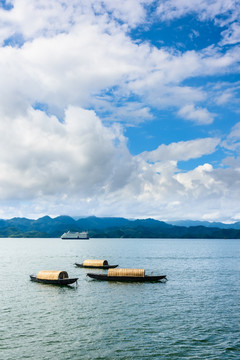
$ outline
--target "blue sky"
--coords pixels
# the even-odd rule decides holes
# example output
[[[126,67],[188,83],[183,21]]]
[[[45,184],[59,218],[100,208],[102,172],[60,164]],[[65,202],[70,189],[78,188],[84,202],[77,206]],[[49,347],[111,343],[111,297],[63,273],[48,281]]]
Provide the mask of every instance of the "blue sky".
[[[226,0],[124,0],[117,4],[112,0],[74,0],[64,1],[10,0],[0,2],[0,93],[0,218],[10,218],[16,216],[35,218],[45,215],[56,216],[63,214],[74,216],[120,216],[130,218],[153,218],[167,221],[184,219],[233,222],[240,220],[240,157],[240,112],[239,103],[240,79],[240,1]]]

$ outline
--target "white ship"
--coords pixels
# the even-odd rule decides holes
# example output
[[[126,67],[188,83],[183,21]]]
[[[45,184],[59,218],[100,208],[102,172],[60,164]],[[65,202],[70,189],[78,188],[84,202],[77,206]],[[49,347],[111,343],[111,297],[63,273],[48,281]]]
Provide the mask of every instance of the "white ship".
[[[87,231],[79,232],[71,232],[69,231],[65,233],[61,236],[61,239],[89,239],[89,236]]]

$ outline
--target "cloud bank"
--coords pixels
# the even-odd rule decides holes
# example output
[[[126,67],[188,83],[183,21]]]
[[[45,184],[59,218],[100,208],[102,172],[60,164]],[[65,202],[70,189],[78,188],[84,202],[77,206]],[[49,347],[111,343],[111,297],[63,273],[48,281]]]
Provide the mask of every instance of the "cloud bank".
[[[225,133],[206,129],[218,122],[219,116],[216,107],[236,103],[239,90],[239,82],[212,81],[211,77],[239,73],[239,3],[219,0],[198,2],[197,8],[191,1],[124,1],[118,4],[111,0],[99,1],[36,1],[17,0],[6,2],[0,10],[1,29],[0,34],[0,135],[0,217],[26,216],[35,218],[47,214],[56,216],[60,214],[137,217],[153,217],[164,220],[186,218],[228,221],[237,220],[239,187],[239,158],[240,120],[237,110],[235,122]],[[151,22],[170,22],[188,15],[195,16],[201,22],[210,20],[221,30],[219,43],[197,50],[181,50],[165,46],[155,46],[149,41],[133,38],[130,33],[142,26],[151,26]],[[193,139],[174,141],[168,144],[161,143],[153,149],[131,154],[126,129],[159,119],[159,130],[163,124],[160,113],[170,109],[178,121],[205,130]],[[210,160],[210,155],[221,153],[221,159],[216,164]],[[208,81],[200,82],[192,80],[207,77]],[[191,168],[186,169],[183,163],[192,162]]]

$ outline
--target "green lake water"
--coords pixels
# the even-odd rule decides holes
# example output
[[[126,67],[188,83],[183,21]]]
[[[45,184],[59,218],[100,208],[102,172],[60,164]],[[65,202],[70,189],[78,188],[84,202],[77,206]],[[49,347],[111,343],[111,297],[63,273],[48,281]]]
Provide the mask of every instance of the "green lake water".
[[[78,360],[82,359],[101,360],[182,359],[221,360],[240,359],[240,240],[122,239],[63,240],[59,239],[2,239],[0,241],[0,315],[0,360],[7,360]],[[168,279],[167,283],[115,283],[92,280],[86,276],[88,270],[74,267],[74,263],[89,259],[106,259],[112,264],[119,264],[119,267],[145,268],[147,274],[166,274]],[[78,286],[61,287],[30,282],[29,275],[44,270],[66,270],[70,277],[79,277]],[[103,269],[94,271],[104,273]]]

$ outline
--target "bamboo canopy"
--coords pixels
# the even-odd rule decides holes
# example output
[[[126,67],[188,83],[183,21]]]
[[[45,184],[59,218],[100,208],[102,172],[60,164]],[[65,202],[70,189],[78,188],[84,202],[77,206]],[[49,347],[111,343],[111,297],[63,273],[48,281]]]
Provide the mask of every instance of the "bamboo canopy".
[[[56,280],[68,278],[68,273],[65,271],[61,271],[45,270],[41,270],[43,271],[39,271],[36,277],[39,279],[50,280]]]
[[[122,276],[139,277],[144,277],[145,275],[145,270],[143,269],[128,269],[124,268],[122,269],[109,269],[108,272],[108,276]]]
[[[108,261],[106,260],[86,260],[83,262],[83,266],[99,267],[100,266],[108,265]]]

